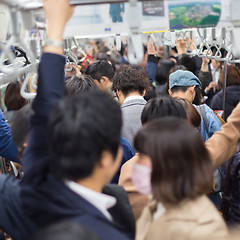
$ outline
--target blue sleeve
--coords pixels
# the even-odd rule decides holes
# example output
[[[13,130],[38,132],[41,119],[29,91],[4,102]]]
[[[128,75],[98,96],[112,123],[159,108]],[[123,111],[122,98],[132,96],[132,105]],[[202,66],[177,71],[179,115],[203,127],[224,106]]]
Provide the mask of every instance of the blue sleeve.
[[[133,148],[129,142],[128,141],[128,140],[122,137],[121,136],[120,144],[123,150],[123,157],[121,163],[121,165],[120,165],[118,170],[113,178],[113,181],[112,179],[111,183],[115,183],[117,184],[119,179],[121,167],[125,162],[132,158],[135,154],[135,152]]]
[[[13,141],[12,139],[11,132],[10,128],[8,124],[5,120],[4,116],[1,109],[0,110],[0,156],[1,156],[7,159],[15,162],[19,162],[17,158],[18,154],[17,146],[16,145]]]
[[[208,124],[208,129],[210,136],[211,137],[215,132],[220,130],[221,126],[222,126],[219,120],[211,108],[210,108],[205,104],[204,103],[205,111],[207,116]]]
[[[126,138],[121,137],[120,144],[122,146],[123,150],[123,155],[126,160],[126,161],[133,157],[135,154],[135,152],[133,148]]]
[[[148,74],[150,82],[153,83],[155,81],[157,66],[158,58],[153,55],[148,55],[147,65],[146,66],[146,70]]]
[[[39,67],[38,74],[39,77],[38,82],[37,95],[32,105],[34,113],[30,121],[30,127],[28,139],[28,145],[22,158],[24,174],[24,182],[30,182],[34,185],[34,181],[38,181],[38,178],[41,178],[41,174],[45,174],[47,173],[43,170],[47,168],[49,158],[48,155],[48,138],[47,125],[50,113],[53,107],[64,95],[64,72],[65,58],[59,55],[48,53],[43,53]]]

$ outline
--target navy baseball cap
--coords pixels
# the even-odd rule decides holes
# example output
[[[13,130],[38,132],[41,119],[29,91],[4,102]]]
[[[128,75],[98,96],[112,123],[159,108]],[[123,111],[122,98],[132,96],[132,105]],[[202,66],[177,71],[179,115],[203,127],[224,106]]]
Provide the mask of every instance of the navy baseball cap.
[[[189,71],[178,70],[171,74],[170,73],[169,80],[169,89],[171,89],[176,86],[184,86],[188,87],[193,86],[197,86],[201,89],[202,84],[198,77],[193,74],[193,73]]]

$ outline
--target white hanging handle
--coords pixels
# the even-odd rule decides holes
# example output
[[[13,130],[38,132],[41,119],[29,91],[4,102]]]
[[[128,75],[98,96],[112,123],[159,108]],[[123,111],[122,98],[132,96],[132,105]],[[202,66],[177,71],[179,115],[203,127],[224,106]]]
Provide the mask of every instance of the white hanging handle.
[[[176,33],[173,31],[170,32],[170,37],[171,47],[177,46],[176,45]]]
[[[36,95],[36,93],[32,93],[26,92],[26,88],[32,75],[33,74],[32,82],[36,82],[37,81],[38,75],[37,73],[28,73],[26,77],[23,82],[20,92],[23,98],[28,99],[34,99]]]
[[[141,18],[139,10],[137,6],[137,0],[130,0],[129,3],[129,27],[130,33],[128,45],[128,58],[130,63],[133,64],[137,64],[141,62],[143,58],[144,54],[143,49],[143,44],[141,35],[139,35],[139,30],[141,22]]]
[[[120,34],[116,34],[116,45],[117,51],[121,51],[121,35]]]
[[[131,35],[130,39],[129,37],[128,48],[128,58],[130,63],[133,64],[137,64],[141,62],[144,56],[143,50],[143,46],[142,37],[139,35]]]
[[[199,36],[200,36],[202,40],[202,44],[200,46],[198,54],[198,57],[207,57],[207,54],[213,55],[212,54],[211,48],[207,42],[207,29],[203,29],[203,36],[200,35],[199,28],[198,30]],[[206,53],[205,54],[203,48],[206,47],[207,49]]]

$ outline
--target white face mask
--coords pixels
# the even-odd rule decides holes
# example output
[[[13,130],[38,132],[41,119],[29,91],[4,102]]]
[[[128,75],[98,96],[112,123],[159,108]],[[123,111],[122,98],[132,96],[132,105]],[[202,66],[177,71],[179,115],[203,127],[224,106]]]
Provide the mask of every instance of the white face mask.
[[[146,195],[150,195],[152,193],[151,182],[151,172],[152,172],[151,168],[137,163],[135,163],[133,167],[132,176],[131,176],[133,184],[134,184],[138,192]]]

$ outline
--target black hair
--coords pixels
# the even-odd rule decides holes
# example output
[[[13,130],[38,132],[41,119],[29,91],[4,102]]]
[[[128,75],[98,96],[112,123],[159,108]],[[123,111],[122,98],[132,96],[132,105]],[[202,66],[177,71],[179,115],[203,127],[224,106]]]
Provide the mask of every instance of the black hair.
[[[182,65],[184,66],[190,71],[195,74],[197,68],[196,63],[195,57],[194,59],[193,57],[186,55],[184,55],[178,59],[177,63],[178,65]]]
[[[100,79],[104,76],[106,77],[111,81],[113,81],[114,74],[114,70],[113,68],[107,61],[103,60],[99,60],[95,62],[90,64],[87,68],[85,73],[88,75],[90,75],[93,79],[99,81],[100,83]]]
[[[91,76],[84,74],[79,77],[73,76],[69,78],[65,81],[65,95],[69,96],[72,95],[84,92],[87,92],[93,90],[97,90],[99,89],[95,82],[94,81]]]
[[[145,71],[142,67],[134,65],[135,66],[127,65],[122,65],[116,73],[114,77],[113,82],[112,88],[114,91],[121,90],[126,97],[129,93],[137,91],[138,93],[142,95],[144,91],[144,90],[148,89],[149,84],[149,80],[147,75],[146,75]]]
[[[27,138],[29,128],[30,118],[30,117],[33,113],[33,111],[31,107],[31,104],[28,104],[16,112],[14,115],[11,126],[11,131],[13,139],[17,146],[21,148],[26,140]]]
[[[226,57],[227,53],[227,50],[223,49],[225,48],[220,48],[221,58],[222,58]],[[211,47],[212,54],[213,56],[217,53],[219,46],[216,47],[214,46]]]
[[[144,98],[147,102],[148,101],[152,99],[157,97],[154,86],[149,86],[146,90],[146,92],[144,96]]]
[[[67,97],[60,101],[54,109],[50,117],[49,124],[50,153],[51,157],[50,166],[53,173],[57,176],[75,181],[90,176],[101,155],[104,150],[108,150],[115,157],[117,153],[120,140],[120,134],[122,122],[120,106],[109,94],[103,91],[91,91],[78,95]]]
[[[186,92],[190,86],[175,86],[171,88],[171,92],[174,93],[179,92],[177,91]]]
[[[176,99],[170,96],[165,96],[167,97],[160,97],[152,99],[146,104],[142,112],[141,117],[142,124],[144,124],[149,121],[155,119],[164,117],[168,117],[172,116],[173,117],[177,117],[186,119],[187,117],[186,112],[182,104]]]
[[[29,239],[32,240],[80,240],[99,240],[99,236],[98,238],[94,233],[84,226],[81,225],[75,222],[61,222],[45,227],[46,228],[40,230],[34,234],[35,235]]]
[[[174,67],[175,63],[173,61],[169,60],[164,60],[162,61],[158,64],[156,72],[156,76],[155,79],[157,84],[162,85],[160,84],[165,84],[167,82],[169,75],[169,73],[172,67]]]

